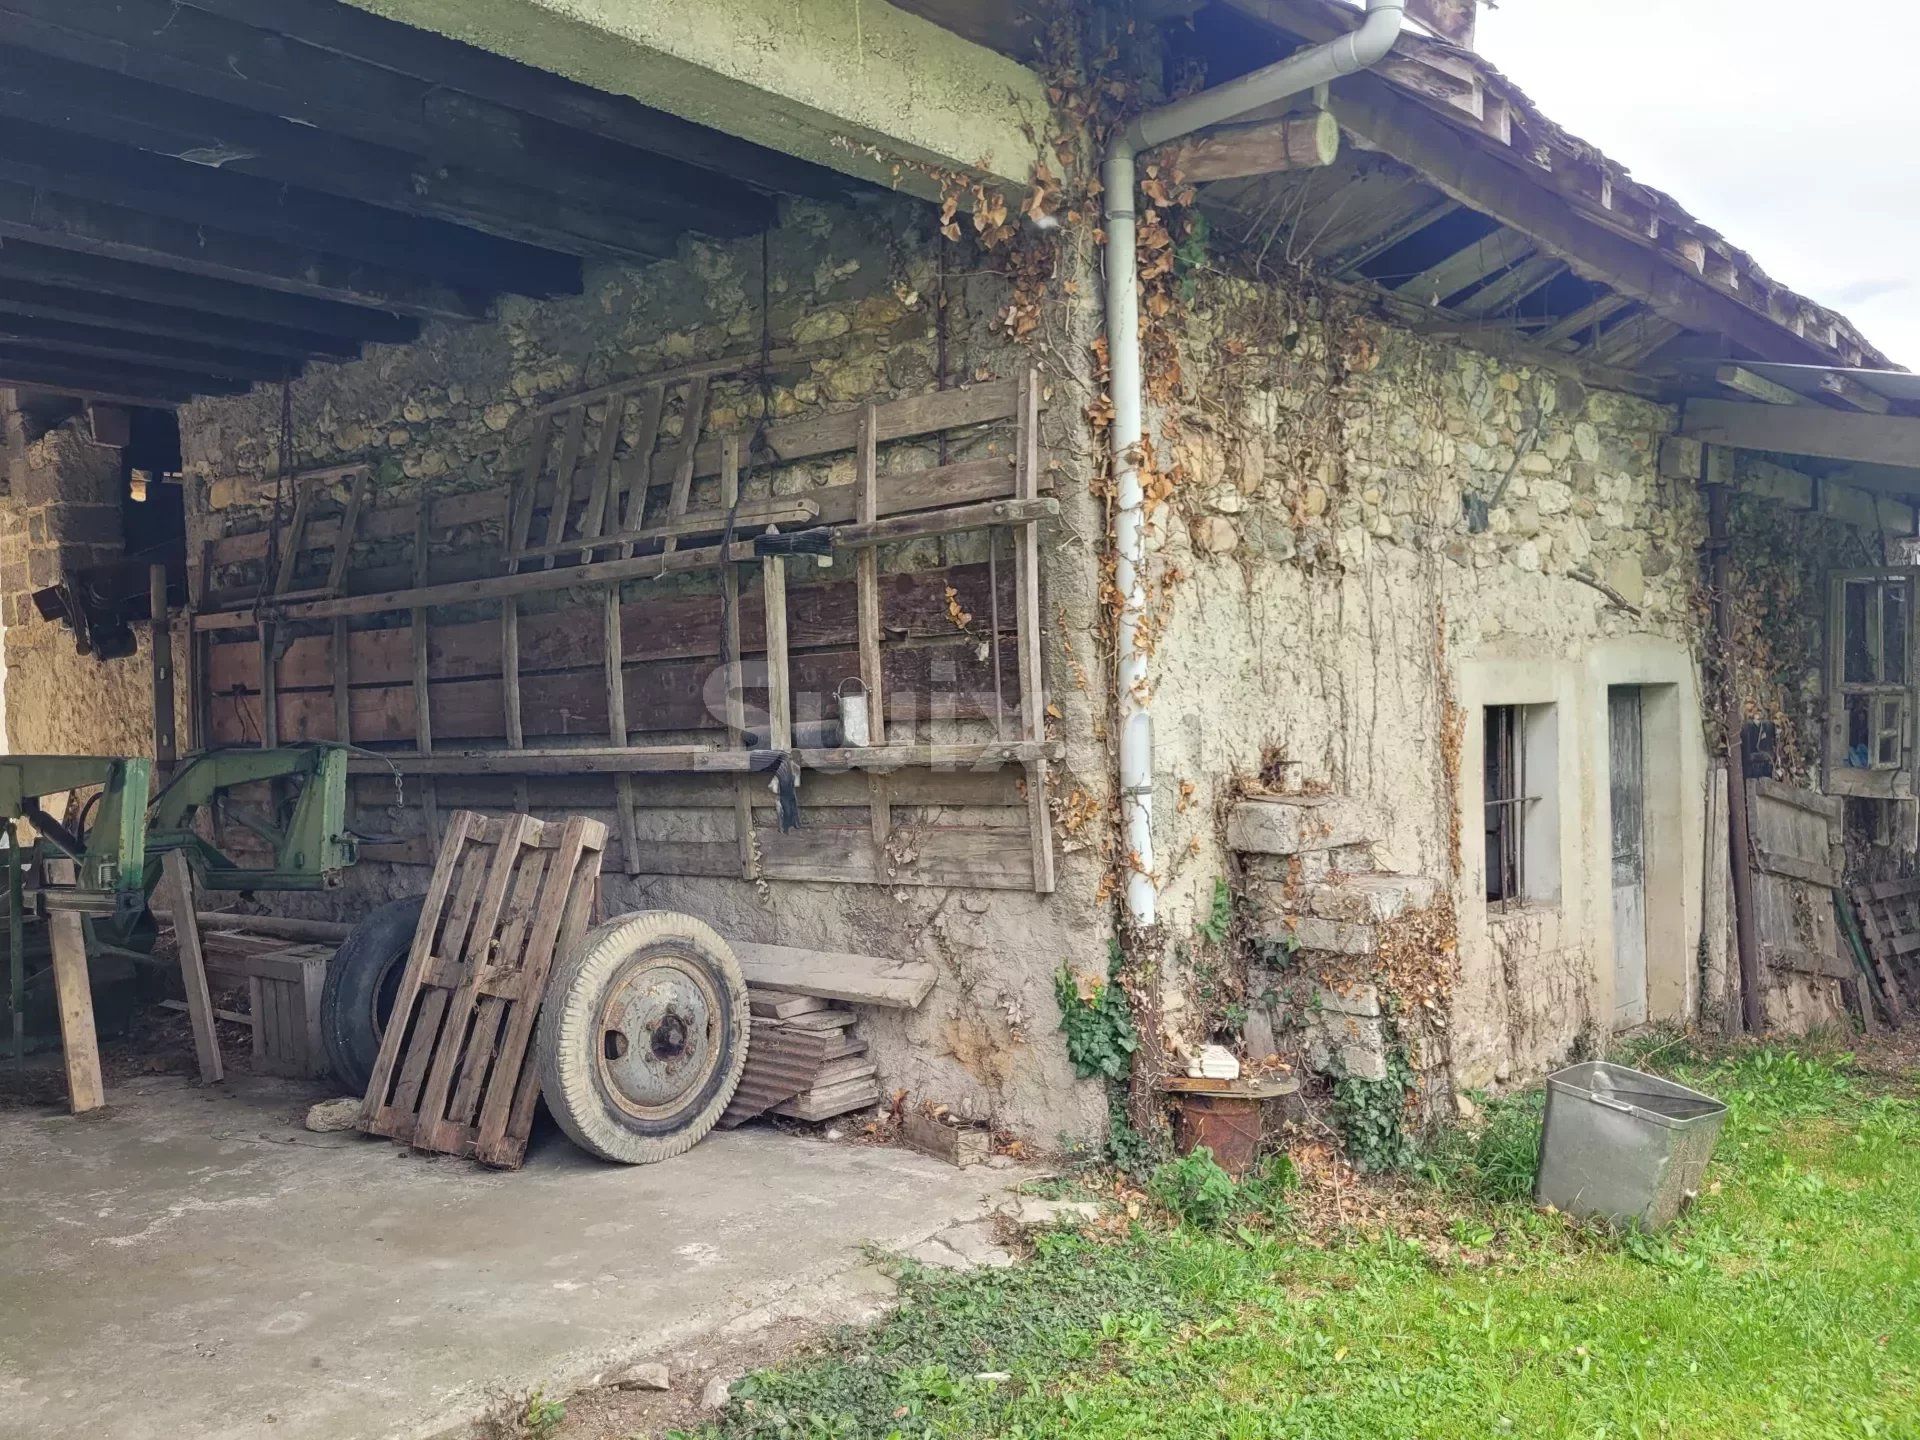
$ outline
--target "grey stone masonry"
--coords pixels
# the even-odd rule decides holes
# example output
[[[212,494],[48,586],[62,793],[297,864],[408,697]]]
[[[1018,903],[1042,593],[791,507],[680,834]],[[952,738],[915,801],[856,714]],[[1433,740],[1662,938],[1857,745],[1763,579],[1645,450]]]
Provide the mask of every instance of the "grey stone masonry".
[[[121,451],[94,443],[74,421],[47,431],[11,458],[11,499],[0,505],[0,617],[9,628],[25,625],[33,618],[31,591],[55,584],[73,570],[118,558],[124,548],[119,499]]]
[[[1227,833],[1229,848],[1246,854],[1289,855],[1329,850],[1370,840],[1386,832],[1386,818],[1373,806],[1343,796],[1258,797],[1241,800],[1229,813]]]

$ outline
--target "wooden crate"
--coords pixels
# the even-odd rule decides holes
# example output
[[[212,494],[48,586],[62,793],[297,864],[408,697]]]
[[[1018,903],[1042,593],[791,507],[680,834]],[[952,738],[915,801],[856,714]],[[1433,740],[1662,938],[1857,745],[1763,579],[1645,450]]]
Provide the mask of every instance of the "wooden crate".
[[[485,1164],[516,1169],[523,1159],[539,1086],[529,1052],[535,1021],[554,959],[584,934],[608,833],[605,824],[579,817],[546,823],[522,814],[495,819],[462,810],[451,815],[389,1023],[364,1101],[360,1128],[425,1149],[476,1158]]]
[[[329,947],[315,944],[289,944],[287,940],[215,931],[204,935],[205,967],[215,983],[247,983],[253,1064],[255,1072],[294,1078],[315,1078],[327,1075],[329,1067],[319,1022],[326,968],[334,951]]]

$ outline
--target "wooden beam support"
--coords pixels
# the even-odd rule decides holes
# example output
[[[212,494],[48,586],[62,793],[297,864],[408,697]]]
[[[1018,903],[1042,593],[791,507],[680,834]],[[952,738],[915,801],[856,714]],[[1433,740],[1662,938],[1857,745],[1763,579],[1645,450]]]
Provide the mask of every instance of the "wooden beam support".
[[[1285,118],[1247,125],[1217,127],[1163,146],[1144,157],[1148,165],[1157,164],[1172,178],[1190,184],[1328,166],[1339,152],[1339,127],[1330,112],[1316,111],[1310,115]]]
[[[70,1110],[75,1115],[101,1108],[106,1103],[86,957],[83,916],[75,912],[57,910],[48,917],[49,943]]]
[[[247,381],[289,378],[301,369],[298,360],[176,338],[144,335],[63,321],[19,316],[0,310],[0,341],[18,352],[42,351],[49,362],[83,367],[100,358],[163,370],[175,370]]]
[[[176,371],[165,371],[104,361],[60,361],[39,352],[0,346],[0,384],[83,398],[169,409],[198,395],[242,393],[247,387],[243,382]]]
[[[450,222],[546,249],[642,262],[670,254],[676,236],[688,227],[715,234],[740,234],[772,218],[771,202],[751,193],[737,210],[629,184],[625,196],[601,191],[575,199],[549,179],[536,186],[496,175],[479,166],[455,166],[127,76],[0,45],[0,113],[25,121],[51,124],[93,138],[301,187],[417,217]],[[734,195],[723,178],[708,177],[708,188]]]
[[[182,978],[192,1027],[201,1084],[219,1083],[223,1078],[223,1068],[196,913],[195,889],[185,853],[177,848],[163,852],[160,891],[164,906],[172,913]]]
[[[17,240],[0,246],[0,275],[42,286],[77,290],[91,294],[168,306],[276,328],[315,332],[357,345],[362,340],[402,344],[418,336],[419,322],[395,313],[327,300],[317,300],[152,266]]]
[[[1566,263],[1554,256],[1533,255],[1515,265],[1509,271],[1449,308],[1467,318],[1483,318],[1509,314],[1525,298],[1541,289],[1566,272]]]
[[[521,775],[562,777],[591,774],[743,774],[770,770],[778,764],[781,752],[688,745],[585,748],[557,747],[452,751],[442,750],[429,757],[396,750],[350,758],[349,771],[354,774],[385,776],[392,773],[451,776]],[[792,752],[799,765],[808,769],[886,774],[897,770],[927,768],[982,772],[1010,765],[1023,766],[1035,758],[1059,759],[1064,749],[1058,742],[1009,741],[951,745],[907,744],[879,747],[804,748]]]
[[[324,299],[417,317],[475,321],[489,318],[485,296],[318,251],[223,231],[211,226],[173,220],[128,208],[69,197],[0,180],[0,236],[111,259],[134,262],[310,298]]]
[[[615,583],[607,586],[603,596],[602,619],[607,709],[609,720],[609,741],[614,748],[626,748],[629,743],[625,695],[624,650],[621,622],[620,586]],[[630,774],[622,773],[616,777],[617,818],[621,840],[623,869],[630,875],[642,873],[633,784]]]
[[[1884,415],[1890,412],[1891,401],[1848,375],[1830,371],[1821,375],[1819,384],[1821,391],[1854,409],[1873,414]]]
[[[1920,472],[1920,418],[1841,411],[1817,406],[1788,407],[1696,398],[1687,402],[1680,432],[1707,444],[1907,468]],[[1920,491],[1920,473],[1916,474],[1916,489]]]
[[[1630,297],[1612,292],[1599,296],[1576,311],[1558,320],[1534,337],[1535,343],[1550,348],[1568,342],[1578,348],[1592,343],[1592,334],[1602,322],[1634,303]]]
[[[868,745],[886,745],[886,702],[881,651],[882,631],[877,548],[861,548],[856,558],[856,630],[859,652],[860,678],[865,697],[869,730]],[[869,401],[858,414],[855,450],[855,482],[857,489],[857,520],[862,526],[873,527],[878,521],[878,472],[877,447],[881,433],[877,407]],[[870,833],[875,865],[884,871],[891,832],[890,790],[883,777],[873,776],[870,782]]]
[[[453,285],[542,296],[578,294],[581,284],[580,265],[575,257],[497,237],[449,222],[403,215],[353,200],[18,120],[0,118],[0,179],[77,198],[126,207],[177,220],[353,258],[400,271],[421,271],[428,256],[433,273]]]
[[[1826,359],[1820,347],[1700,278],[1682,272],[1656,250],[1575,211],[1563,199],[1455,128],[1435,123],[1431,113],[1375,76],[1355,75],[1332,95],[1331,106],[1343,130],[1416,170],[1426,184],[1532,238],[1543,252],[1563,257],[1576,272],[1643,303],[1684,328],[1718,333],[1759,353]]]
[[[312,332],[237,321],[176,306],[148,305],[91,292],[0,278],[0,326],[18,317],[104,328],[115,332],[238,350],[298,362],[312,356],[343,359],[357,358],[360,347],[354,340]]]
[[[1796,406],[1809,402],[1799,393],[1738,365],[1725,364],[1714,368],[1713,377],[1718,384],[1747,398],[1771,405]]]
[[[741,654],[740,572],[737,566],[722,556],[720,576],[724,630],[724,704],[728,748],[737,750],[743,745],[745,728],[744,670]],[[744,776],[735,784],[735,825],[741,877],[757,880],[759,869],[753,822],[750,783]],[[740,442],[736,433],[722,437],[721,504],[730,509],[738,504],[740,481]],[[700,417],[690,393],[682,445],[686,461],[681,472],[688,475]],[[674,513],[684,512],[686,492],[677,481],[674,490]],[[704,402],[704,376],[689,383]]]
[[[1449,298],[1530,255],[1533,249],[1532,240],[1516,231],[1500,228],[1430,266],[1420,273],[1391,287],[1397,293],[1422,304],[1441,305]]]
[[[1038,528],[1038,519],[1025,522],[1015,532],[1015,599],[1021,693],[1022,739],[1031,744],[1044,743],[1046,722]],[[1035,891],[1050,894],[1055,888],[1048,767],[1044,754],[1038,754],[1027,764],[1027,799]],[[1040,464],[1039,437],[1039,376],[1031,368],[1022,374],[1020,385],[1016,492],[1023,500],[1037,497]]]

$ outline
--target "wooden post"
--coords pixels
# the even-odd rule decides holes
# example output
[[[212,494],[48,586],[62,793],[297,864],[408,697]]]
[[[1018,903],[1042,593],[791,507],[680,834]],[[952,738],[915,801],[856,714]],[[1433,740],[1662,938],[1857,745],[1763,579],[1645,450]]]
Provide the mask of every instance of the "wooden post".
[[[167,572],[164,564],[149,566],[150,633],[154,719],[154,755],[157,774],[162,780],[169,774],[177,756],[174,667],[167,589]]]
[[[762,584],[765,630],[770,748],[783,751],[791,749],[793,744],[786,562],[783,557],[769,556],[762,561]]]
[[[552,547],[564,539],[572,497],[574,478],[582,448],[586,407],[578,404],[569,414],[556,471],[555,486],[545,534],[545,544]],[[555,553],[547,553],[540,568],[552,569],[557,557]],[[531,507],[534,498],[530,495],[523,501]]]
[[[624,686],[624,651],[621,617],[620,586],[615,583],[606,588],[603,605],[604,661],[610,744],[625,748],[629,742]],[[623,869],[630,875],[641,873],[635,806],[635,792],[631,775],[623,773],[615,777]]]
[[[413,659],[413,692],[415,704],[416,750],[420,755],[432,755],[433,747],[429,681],[430,671],[430,645],[428,609],[416,606],[411,612],[411,635]],[[414,548],[413,572],[416,586],[424,586],[428,576],[431,499],[423,493],[418,502]],[[422,807],[426,833],[431,845],[438,846],[440,828],[437,807],[437,782],[430,775],[422,780]]]
[[[738,566],[724,553],[720,561],[727,656],[725,675],[725,715],[729,749],[738,750],[742,744],[745,726],[745,708],[741,654],[740,585]],[[755,879],[751,779],[743,775],[735,783],[735,819],[742,878]],[[731,509],[738,500],[740,449],[738,434],[728,434],[722,440],[721,505]],[[677,514],[684,509],[684,496],[676,481],[673,503]],[[684,470],[691,477],[692,449],[688,446]]]
[[[26,1003],[26,984],[23,910],[24,896],[19,829],[10,817],[4,824],[4,836],[7,848],[8,923],[11,1032],[11,1052],[16,1070],[24,1068],[25,1053],[24,1034]]]
[[[1015,530],[1015,604],[1023,739],[1036,742],[1045,738],[1044,670],[1040,636],[1042,620],[1039,580],[1038,521],[1027,521]],[[1036,757],[1025,767],[1035,891],[1049,894],[1056,888],[1048,791],[1048,764],[1044,757]],[[1016,499],[1038,499],[1040,460],[1038,446],[1039,379],[1031,367],[1020,376],[1017,410],[1018,442],[1016,473]]]
[[[866,693],[870,745],[878,746],[886,744],[886,704],[881,646],[882,639],[877,546],[860,548],[856,556],[857,632],[862,683]],[[877,467],[878,407],[870,402],[860,412],[856,451],[857,519],[864,526],[878,520],[878,484]],[[882,775],[869,774],[870,834],[877,874],[885,876],[887,845],[891,835],[890,782]]]
[[[176,848],[163,852],[160,890],[171,912],[201,1081],[210,1084],[223,1080],[223,1069],[196,913],[196,900],[191,874],[184,854]]]
[[[78,1114],[102,1107],[105,1101],[85,950],[83,919],[76,911],[56,911],[48,917],[52,962],[71,1112]]]
[[[1722,724],[1728,771],[1728,833],[1742,1017],[1746,1033],[1759,1034],[1765,1027],[1760,954],[1753,888],[1743,722],[1736,687],[1737,674],[1734,647],[1734,618],[1731,601],[1727,485],[1715,483],[1707,486],[1713,603],[1717,653],[1723,697]]]

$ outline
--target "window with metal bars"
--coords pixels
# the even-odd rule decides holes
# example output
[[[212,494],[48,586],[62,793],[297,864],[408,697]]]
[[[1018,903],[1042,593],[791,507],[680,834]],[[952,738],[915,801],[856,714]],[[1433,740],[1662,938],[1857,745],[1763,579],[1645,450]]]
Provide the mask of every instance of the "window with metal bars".
[[[1484,803],[1486,837],[1486,895],[1489,903],[1502,905],[1521,901],[1526,895],[1526,827],[1529,811],[1536,798],[1528,793],[1527,770],[1527,706],[1504,705],[1485,708]]]

